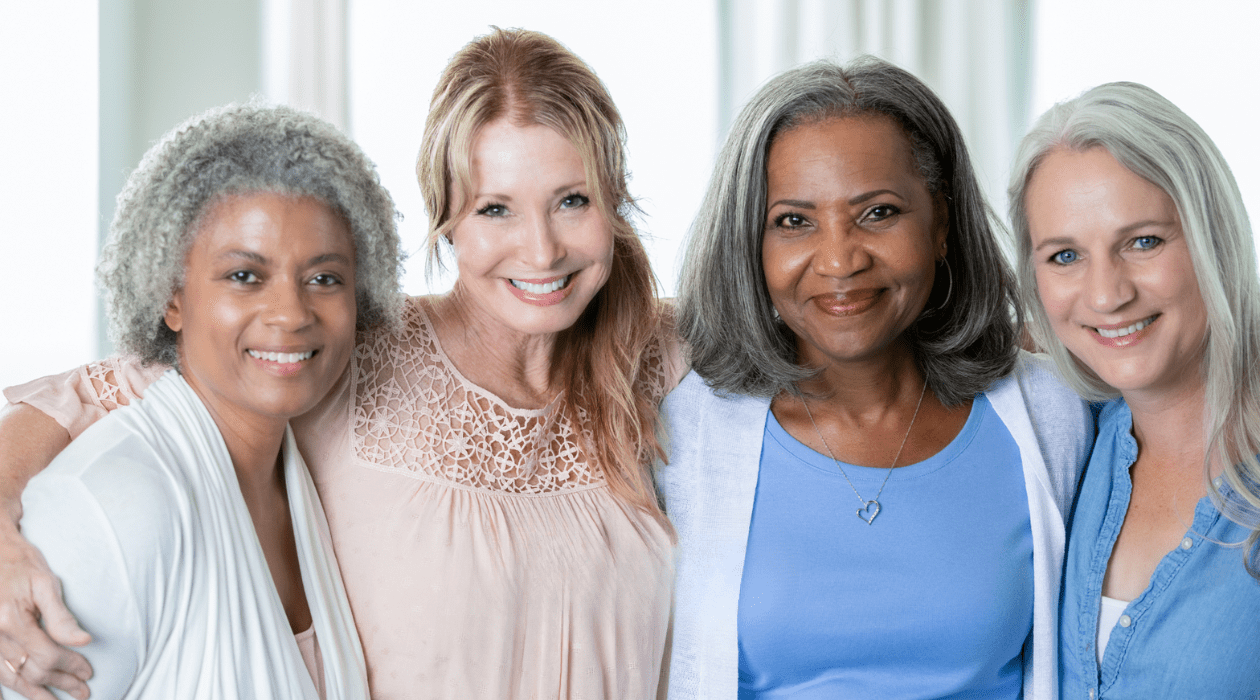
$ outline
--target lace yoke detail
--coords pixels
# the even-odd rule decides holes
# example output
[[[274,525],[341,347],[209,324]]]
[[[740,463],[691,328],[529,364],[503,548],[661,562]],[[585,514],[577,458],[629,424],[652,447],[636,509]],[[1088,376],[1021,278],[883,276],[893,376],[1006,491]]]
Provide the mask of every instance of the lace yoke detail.
[[[582,489],[605,484],[604,477],[587,462],[572,423],[561,414],[559,397],[542,410],[516,409],[459,375],[438,344],[431,322],[417,299],[409,301],[401,331],[362,335],[356,349],[354,377],[353,437],[355,456],[379,468],[408,472],[422,479],[446,482],[463,487],[502,493],[541,495]],[[662,360],[657,356],[655,372],[643,373],[662,385]]]
[[[144,370],[137,359],[114,356],[103,360],[91,362],[83,366],[81,370],[86,377],[91,399],[99,406],[108,412],[142,398],[123,380],[124,370],[124,363],[130,363]],[[165,368],[146,371],[156,379]]]

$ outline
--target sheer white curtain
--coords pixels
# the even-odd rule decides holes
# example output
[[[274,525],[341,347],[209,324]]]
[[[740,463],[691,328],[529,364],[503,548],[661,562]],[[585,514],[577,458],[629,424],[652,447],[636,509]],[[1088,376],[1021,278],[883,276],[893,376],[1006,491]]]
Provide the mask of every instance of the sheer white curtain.
[[[1005,182],[1014,148],[1027,124],[1031,68],[1030,26],[1031,0],[719,0],[721,61],[720,128],[724,134],[739,108],[767,78],[801,63],[825,57],[843,63],[861,54],[873,54],[907,69],[930,85],[948,106],[964,132],[973,160],[992,205],[1001,213],[1005,208]]]
[[[273,101],[317,113],[340,128],[348,131],[347,46],[347,0],[263,0],[263,92]]]

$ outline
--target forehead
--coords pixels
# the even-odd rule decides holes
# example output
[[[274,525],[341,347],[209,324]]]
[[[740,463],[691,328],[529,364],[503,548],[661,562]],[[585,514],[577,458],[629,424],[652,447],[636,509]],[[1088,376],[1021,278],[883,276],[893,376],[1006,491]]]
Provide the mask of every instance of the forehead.
[[[828,117],[798,125],[777,135],[771,144],[767,161],[767,176],[772,188],[775,183],[794,184],[801,179],[827,179],[833,184],[851,183],[855,185],[871,180],[923,180],[914,162],[912,145],[901,126],[893,118],[880,114],[861,114],[852,116]]]
[[[1172,223],[1179,221],[1176,208],[1171,198],[1163,189],[1131,171],[1118,161],[1104,147],[1097,146],[1084,150],[1057,148],[1046,155],[1031,175],[1025,196],[1030,228],[1034,236],[1062,234],[1077,235],[1101,231],[1115,232],[1143,222]]]
[[[585,166],[580,152],[567,137],[551,127],[537,123],[519,124],[507,118],[499,118],[478,129],[472,145],[470,163],[474,182],[501,179],[501,176],[533,175],[542,177],[558,170],[570,176],[574,174],[585,176]]]
[[[251,192],[220,196],[206,205],[194,226],[194,234],[190,249],[214,250],[229,248],[270,250],[271,254],[304,253],[315,247],[341,253],[354,252],[354,241],[345,219],[319,198],[308,195],[293,195],[274,192]]]

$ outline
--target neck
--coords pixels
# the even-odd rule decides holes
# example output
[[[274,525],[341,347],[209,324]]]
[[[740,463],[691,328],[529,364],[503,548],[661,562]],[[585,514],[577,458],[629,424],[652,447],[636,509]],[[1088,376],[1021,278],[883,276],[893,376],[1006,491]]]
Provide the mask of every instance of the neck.
[[[475,384],[493,393],[517,408],[542,408],[555,396],[551,375],[557,335],[553,333],[541,334],[524,334],[508,328],[465,299],[458,285],[450,294],[434,300],[431,306],[434,326],[443,350],[464,376]]]
[[[1141,456],[1162,464],[1177,464],[1200,473],[1206,453],[1205,388],[1202,382],[1192,382],[1176,390],[1157,392],[1127,392],[1123,394],[1133,416],[1133,434],[1138,443]]]
[[[870,358],[842,363],[830,360],[811,365],[822,369],[814,378],[797,383],[804,396],[825,402],[830,410],[856,417],[873,411],[880,412],[889,407],[907,403],[914,404],[923,390],[925,379],[908,348],[901,342]]]
[[[280,454],[287,420],[259,415],[242,411],[238,408],[215,401],[212,395],[202,390],[195,376],[184,374],[185,379],[207,409],[224,440],[243,494],[248,498],[252,495],[278,487],[283,488],[283,473],[280,467]]]

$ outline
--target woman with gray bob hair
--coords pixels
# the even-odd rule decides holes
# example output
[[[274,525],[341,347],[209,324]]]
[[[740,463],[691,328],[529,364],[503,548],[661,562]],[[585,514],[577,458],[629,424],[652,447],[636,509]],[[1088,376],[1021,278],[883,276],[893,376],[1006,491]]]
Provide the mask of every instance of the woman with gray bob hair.
[[[229,195],[253,192],[272,192],[293,196],[311,196],[325,203],[346,219],[356,245],[357,325],[362,330],[398,322],[402,300],[397,284],[403,258],[396,233],[394,204],[363,152],[332,125],[314,116],[288,107],[253,103],[223,107],[196,116],[169,132],[156,146],[149,150],[119,196],[109,244],[104,248],[98,268],[98,279],[105,292],[110,332],[120,350],[135,355],[145,362],[177,366],[175,335],[161,319],[173,292],[182,286],[185,259],[199,222],[211,204]]]
[[[689,243],[680,290],[680,324],[693,370],[663,405],[670,432],[670,462],[658,469],[658,486],[679,538],[670,698],[784,697],[798,688],[814,696],[1056,698],[1057,607],[1064,524],[1093,427],[1089,409],[1040,362],[1019,349],[1013,278],[996,240],[997,223],[982,196],[960,130],[939,98],[913,74],[868,56],[843,68],[821,60],[772,78],[745,106],[727,138]]]
[[[1256,697],[1260,692],[1260,649],[1253,627],[1260,614],[1260,460],[1260,290],[1252,232],[1238,187],[1224,158],[1204,130],[1171,102],[1145,85],[1122,82],[1101,85],[1052,108],[1038,120],[1018,149],[1008,194],[1017,247],[1020,294],[1036,342],[1050,353],[1064,379],[1084,397],[1100,403],[1098,434],[1082,483],[1070,532],[1061,618],[1061,675],[1065,696],[1152,697]],[[1186,655],[1186,640],[1194,640],[1194,654]]]
[[[718,389],[764,397],[791,390],[811,372],[797,363],[795,340],[789,328],[776,320],[765,283],[761,252],[766,205],[766,161],[769,145],[780,132],[831,117],[877,113],[896,120],[910,140],[915,164],[930,194],[947,202],[950,243],[925,309],[906,335],[933,391],[950,405],[957,404],[1009,373],[1016,363],[1018,324],[1012,316],[1015,285],[994,233],[1000,226],[980,190],[961,132],[943,103],[920,80],[888,63],[867,57],[845,68],[819,61],[783,74],[760,91],[741,112],[722,151],[688,245],[680,287],[680,332],[690,345],[692,366]]]

